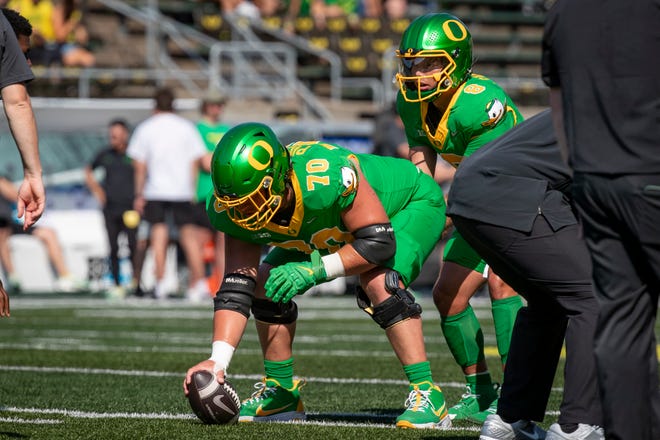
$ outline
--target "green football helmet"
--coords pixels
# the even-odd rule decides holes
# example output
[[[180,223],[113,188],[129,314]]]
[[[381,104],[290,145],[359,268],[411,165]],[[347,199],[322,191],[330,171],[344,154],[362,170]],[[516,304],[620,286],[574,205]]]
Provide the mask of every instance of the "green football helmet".
[[[455,16],[447,13],[431,13],[419,17],[412,21],[403,34],[396,55],[400,60],[399,72],[396,76],[402,95],[407,102],[417,102],[433,100],[442,93],[457,87],[465,81],[470,75],[472,66],[472,38],[465,24]],[[431,78],[437,82],[437,87],[424,90],[422,81]],[[417,77],[416,72],[428,72],[429,74]]]
[[[273,217],[281,206],[291,166],[288,151],[279,141],[273,131],[264,124],[251,122],[238,125],[229,130],[220,140],[212,156],[211,173],[217,203],[225,208],[232,221],[242,228],[253,231],[263,228]]]

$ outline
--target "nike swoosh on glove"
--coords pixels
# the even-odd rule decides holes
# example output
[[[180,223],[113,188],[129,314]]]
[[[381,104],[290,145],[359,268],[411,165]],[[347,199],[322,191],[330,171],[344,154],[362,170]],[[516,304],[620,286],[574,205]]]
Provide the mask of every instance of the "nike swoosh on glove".
[[[313,286],[326,280],[327,276],[320,255],[318,251],[314,251],[311,255],[311,262],[291,262],[271,269],[269,277],[265,284],[266,296],[274,302],[280,302],[284,303],[288,302],[296,295],[303,294]]]

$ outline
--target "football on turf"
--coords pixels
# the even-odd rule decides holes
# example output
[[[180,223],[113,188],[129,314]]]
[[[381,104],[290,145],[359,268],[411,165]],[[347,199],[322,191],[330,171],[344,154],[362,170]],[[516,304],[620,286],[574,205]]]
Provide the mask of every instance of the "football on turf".
[[[190,405],[193,411],[199,419],[208,424],[230,424],[234,423],[238,420],[240,409],[240,400],[235,390],[231,384],[226,381],[222,384],[218,383],[211,371],[201,370],[193,373],[188,389],[189,392],[187,397]]]

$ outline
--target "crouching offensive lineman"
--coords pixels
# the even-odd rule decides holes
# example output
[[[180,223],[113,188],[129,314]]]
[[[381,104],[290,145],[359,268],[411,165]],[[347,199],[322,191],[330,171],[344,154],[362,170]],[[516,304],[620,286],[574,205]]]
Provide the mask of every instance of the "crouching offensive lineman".
[[[207,212],[214,227],[226,234],[226,274],[214,302],[214,326],[212,356],[188,370],[183,386],[186,394],[192,373],[198,370],[212,370],[220,383],[241,339],[251,312],[254,316],[264,356],[265,378],[251,398],[243,402],[239,421],[257,421],[305,419],[305,414],[299,391],[305,381],[293,379],[292,345],[296,327],[297,307],[292,298],[317,284],[345,275],[359,275],[358,304],[384,329],[410,383],[406,409],[397,419],[396,426],[404,428],[448,427],[450,423],[442,390],[434,384],[422,334],[421,308],[406,288],[417,276],[441,235],[446,221],[443,194],[436,183],[407,160],[355,153],[338,146],[321,142],[299,142],[283,147],[269,126],[258,123],[245,123],[235,127],[225,134],[217,146],[212,159],[212,176],[215,193],[208,197]],[[276,246],[259,265],[263,245]]]

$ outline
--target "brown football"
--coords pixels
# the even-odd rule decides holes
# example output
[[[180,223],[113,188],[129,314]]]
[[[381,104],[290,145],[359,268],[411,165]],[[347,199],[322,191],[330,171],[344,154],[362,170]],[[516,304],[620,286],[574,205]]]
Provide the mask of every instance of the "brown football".
[[[231,424],[237,422],[239,415],[241,401],[233,386],[227,381],[223,384],[218,383],[211,371],[201,370],[193,373],[188,389],[189,393],[187,397],[190,405],[193,411],[199,419],[208,424]]]

